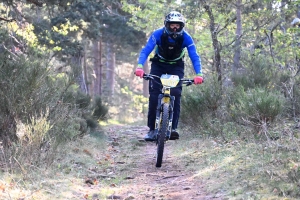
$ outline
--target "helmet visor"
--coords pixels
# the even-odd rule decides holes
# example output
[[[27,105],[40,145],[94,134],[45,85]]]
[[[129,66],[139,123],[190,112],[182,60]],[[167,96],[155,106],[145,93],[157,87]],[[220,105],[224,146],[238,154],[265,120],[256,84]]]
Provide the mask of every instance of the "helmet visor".
[[[169,33],[172,34],[178,34],[182,32],[183,28],[183,23],[179,22],[167,22],[166,25],[166,27]]]

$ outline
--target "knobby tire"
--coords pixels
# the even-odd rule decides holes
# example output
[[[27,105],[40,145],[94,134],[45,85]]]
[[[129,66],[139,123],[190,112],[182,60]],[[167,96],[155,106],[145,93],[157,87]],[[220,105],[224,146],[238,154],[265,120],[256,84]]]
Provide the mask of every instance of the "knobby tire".
[[[156,167],[161,167],[162,163],[162,161],[163,157],[165,140],[168,128],[169,118],[169,104],[167,103],[166,102],[163,106],[161,116],[160,127],[158,136],[157,147],[157,154]]]

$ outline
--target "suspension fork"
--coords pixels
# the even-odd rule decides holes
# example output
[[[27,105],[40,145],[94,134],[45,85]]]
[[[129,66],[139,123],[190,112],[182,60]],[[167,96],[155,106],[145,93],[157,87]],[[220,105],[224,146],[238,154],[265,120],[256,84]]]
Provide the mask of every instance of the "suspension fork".
[[[158,134],[158,130],[160,126],[160,117],[162,110],[162,106],[164,103],[168,103],[169,105],[169,121],[168,126],[167,135],[166,135],[168,139],[169,139],[171,132],[173,116],[173,110],[174,106],[175,96],[166,95],[162,94],[159,94],[158,99],[158,101],[156,111],[155,129],[156,136]],[[166,100],[170,102],[164,102],[166,101],[162,98],[166,98],[168,99]]]
[[[170,100],[169,113],[169,121],[168,128],[167,137],[169,140],[171,133],[172,125],[173,117],[174,109],[173,111],[174,106],[175,96],[170,96]]]
[[[156,114],[155,125],[155,134],[158,135],[158,130],[160,126],[160,117],[161,109],[163,94],[159,94],[158,99],[156,110]]]

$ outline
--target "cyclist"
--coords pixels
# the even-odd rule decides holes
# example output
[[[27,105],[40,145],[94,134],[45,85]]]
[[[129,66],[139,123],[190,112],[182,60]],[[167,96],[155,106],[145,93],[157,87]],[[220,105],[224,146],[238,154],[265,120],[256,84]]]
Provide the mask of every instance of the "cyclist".
[[[293,19],[293,21],[291,23],[292,26],[296,28],[300,28],[300,19],[298,17],[300,16],[300,12],[299,12],[297,17]],[[294,39],[295,37],[294,42],[294,44],[298,47],[300,46],[300,42],[299,37],[300,36],[299,31],[296,33],[295,32]]]
[[[300,20],[297,16],[296,18],[293,18],[295,19],[291,22],[292,26],[296,27],[300,27]]]
[[[164,27],[155,30],[149,38],[144,48],[141,50],[138,61],[138,66],[135,71],[136,76],[143,77],[144,73],[143,66],[149,55],[155,48],[155,56],[149,60],[152,61],[150,74],[156,75],[160,77],[162,74],[166,74],[178,75],[180,79],[184,77],[184,63],[183,59],[185,54],[185,48],[186,48],[193,65],[196,75],[194,79],[194,84],[201,84],[203,81],[200,56],[198,54],[192,37],[184,30],[185,20],[181,13],[172,10],[165,18],[164,23]],[[158,101],[158,96],[161,92],[161,86],[157,77],[157,80],[149,82],[149,94],[148,123],[149,131],[144,138],[147,141],[154,141],[156,136],[154,132],[155,127],[156,109]],[[180,102],[182,87],[177,87],[171,90],[171,95],[175,97],[174,108],[171,137],[172,140],[179,139],[179,133],[176,131],[180,114]]]

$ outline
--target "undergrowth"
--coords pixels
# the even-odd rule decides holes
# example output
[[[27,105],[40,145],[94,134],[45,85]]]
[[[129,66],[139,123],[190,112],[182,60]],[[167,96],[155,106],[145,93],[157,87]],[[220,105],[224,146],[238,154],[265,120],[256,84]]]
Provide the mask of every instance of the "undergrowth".
[[[291,126],[282,127],[280,126],[272,131],[277,133],[278,137],[274,140],[269,141],[261,140],[259,136],[241,137],[237,137],[229,142],[225,142],[221,137],[207,138],[198,138],[202,135],[189,134],[185,140],[175,144],[174,149],[179,160],[188,169],[196,172],[194,178],[204,181],[208,191],[214,194],[226,197],[230,199],[299,199],[300,195],[300,190],[298,186],[300,179],[300,163],[299,150],[300,141],[298,138],[300,133],[299,129],[295,129]]]

